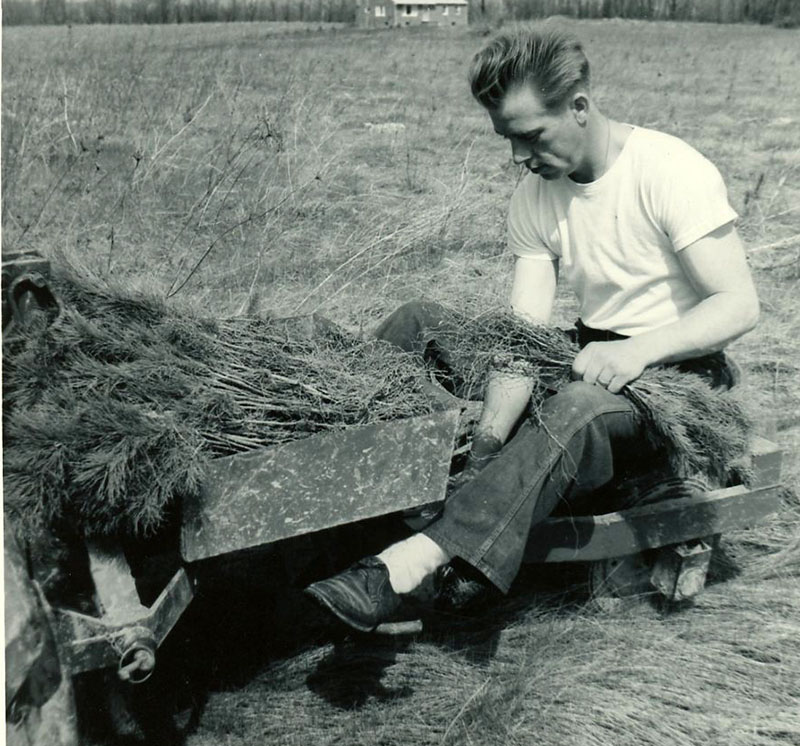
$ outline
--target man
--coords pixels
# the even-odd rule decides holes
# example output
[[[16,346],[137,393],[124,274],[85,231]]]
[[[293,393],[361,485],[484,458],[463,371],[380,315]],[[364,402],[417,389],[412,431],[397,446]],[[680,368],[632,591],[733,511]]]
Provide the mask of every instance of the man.
[[[627,449],[643,439],[632,406],[619,392],[651,365],[671,364],[706,375],[712,385],[730,383],[722,348],[755,326],[759,305],[722,180],[715,166],[678,138],[612,120],[601,113],[591,98],[589,64],[578,41],[551,28],[501,33],[476,55],[469,74],[473,94],[487,111],[497,133],[510,142],[514,161],[529,170],[512,197],[508,218],[508,244],[516,257],[510,301],[514,311],[525,319],[546,323],[551,315],[559,274],[564,275],[579,299],[578,341],[581,348],[572,365],[574,382],[546,400],[539,425],[525,420],[505,443],[528,404],[532,383],[523,373],[496,376],[488,383],[472,461],[486,466],[447,500],[442,516],[421,532],[331,578],[310,585],[306,592],[348,625],[367,632],[392,619],[402,605],[402,595],[413,591],[425,577],[458,556],[505,593],[519,569],[531,526],[557,509],[572,506],[612,479]],[[435,336],[436,316],[428,305],[409,304],[383,325],[380,335],[410,350]]]

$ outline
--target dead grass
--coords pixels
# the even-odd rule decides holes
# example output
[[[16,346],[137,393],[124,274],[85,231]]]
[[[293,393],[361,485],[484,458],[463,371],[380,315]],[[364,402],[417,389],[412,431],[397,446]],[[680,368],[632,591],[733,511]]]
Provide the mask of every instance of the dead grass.
[[[517,588],[513,596],[473,620],[444,620],[423,638],[412,643],[360,638],[312,647],[264,668],[250,679],[246,689],[233,688],[215,693],[205,710],[202,729],[188,741],[194,746],[249,743],[257,732],[263,743],[378,744],[513,744],[624,745],[707,744],[747,746],[797,743],[799,723],[797,676],[800,647],[792,619],[799,596],[747,574],[710,587],[692,608],[668,612],[643,602],[627,611],[596,613],[560,597]]]
[[[20,28],[3,30],[3,227],[5,247],[63,251],[99,272],[211,313],[322,311],[357,332],[403,301],[423,295],[458,306],[465,297],[489,307],[505,296],[510,259],[502,252],[504,211],[516,178],[504,143],[493,136],[484,114],[468,99],[464,62],[483,39],[473,32],[368,33],[351,31],[275,36],[258,24],[208,27]],[[191,746],[226,744],[506,744],[783,746],[800,743],[799,514],[797,499],[789,496],[783,512],[761,528],[727,537],[732,567],[691,608],[668,611],[645,604],[613,614],[593,614],[576,599],[519,587],[511,598],[476,621],[440,620],[421,640],[397,647],[362,641],[320,642],[330,631],[305,634],[263,606],[256,625],[230,643],[226,653],[248,661],[234,681],[217,674]],[[762,326],[733,347],[748,376],[743,390],[758,406],[760,427],[785,447],[785,484],[800,480],[800,421],[798,332],[800,113],[796,76],[800,56],[796,32],[763,27],[610,21],[575,23],[591,50],[599,101],[610,116],[680,135],[714,160],[724,174],[750,250],[763,305]],[[365,130],[364,122],[403,122],[405,130],[393,137]],[[575,306],[567,294],[559,300],[558,320],[571,324]],[[290,640],[276,660],[275,640],[281,629]],[[208,602],[208,614],[222,619],[226,611]]]

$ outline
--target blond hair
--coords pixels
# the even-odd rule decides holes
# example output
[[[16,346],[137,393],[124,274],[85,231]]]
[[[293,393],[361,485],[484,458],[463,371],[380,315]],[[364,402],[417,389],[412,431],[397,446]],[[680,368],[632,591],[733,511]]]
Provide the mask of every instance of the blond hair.
[[[469,80],[473,96],[485,107],[490,109],[497,108],[509,89],[517,85],[526,83],[532,85],[548,109],[560,108],[578,86],[589,86],[590,78],[589,64],[580,41],[566,32],[545,25],[537,27],[524,27],[500,33],[487,43],[473,58],[469,72]]]

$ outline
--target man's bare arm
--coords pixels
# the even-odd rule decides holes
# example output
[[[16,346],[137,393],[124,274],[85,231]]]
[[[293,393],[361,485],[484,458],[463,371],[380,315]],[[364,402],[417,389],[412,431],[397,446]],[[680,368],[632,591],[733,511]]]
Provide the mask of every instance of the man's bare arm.
[[[510,300],[511,306],[515,314],[528,321],[541,324],[549,322],[552,312],[556,293],[558,273],[558,262],[539,259],[531,259],[523,257],[517,257],[515,264]]]
[[[743,245],[733,224],[727,224],[682,250],[678,255],[683,267],[702,299],[697,305],[678,321],[655,330],[621,341],[590,343],[577,355],[573,367],[573,375],[590,383],[599,383],[615,394],[640,375],[646,367],[662,363],[675,362],[704,355],[722,349],[730,342],[752,329],[758,320],[759,306],[757,295],[747,263]]]
[[[501,444],[505,442],[513,428],[526,409],[532,391],[533,381],[531,377],[499,370],[488,380],[484,394],[484,403],[480,420],[476,429],[476,437],[494,439]],[[511,295],[511,304],[513,312],[527,321],[535,323],[546,323],[551,316],[557,284],[557,262],[518,258],[515,264]]]

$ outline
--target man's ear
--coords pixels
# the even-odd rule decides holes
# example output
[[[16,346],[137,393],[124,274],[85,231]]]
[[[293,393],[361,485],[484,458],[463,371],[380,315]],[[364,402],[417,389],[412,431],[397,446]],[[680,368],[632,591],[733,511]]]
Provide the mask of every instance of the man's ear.
[[[587,123],[590,106],[590,100],[587,93],[579,90],[574,93],[570,101],[570,108],[575,118],[579,125],[583,126]]]

